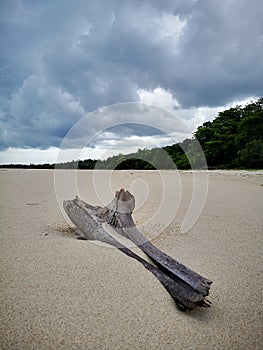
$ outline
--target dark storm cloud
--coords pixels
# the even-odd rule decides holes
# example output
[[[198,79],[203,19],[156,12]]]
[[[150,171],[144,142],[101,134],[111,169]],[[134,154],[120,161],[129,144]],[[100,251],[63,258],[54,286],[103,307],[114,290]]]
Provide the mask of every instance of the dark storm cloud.
[[[140,89],[152,91],[158,87],[170,92],[184,109],[202,106],[218,106],[250,96],[261,96],[263,89],[262,77],[263,69],[263,26],[261,18],[263,7],[261,0],[209,0],[162,0],[130,1],[110,0],[89,1],[85,0],[67,1],[58,0],[48,1],[15,0],[1,2],[0,7],[0,84],[0,129],[0,140],[2,149],[10,146],[46,148],[50,146],[58,146],[66,133],[79,119],[89,112],[106,105],[123,102],[140,101]],[[97,129],[97,123],[90,121],[90,133]],[[130,131],[136,132],[136,127]]]
[[[175,84],[170,84],[179,101],[187,105],[190,103],[194,105],[215,105],[224,104],[236,98],[252,95],[262,95],[262,82],[259,78],[263,71],[263,63],[260,58],[263,52],[263,23],[258,15],[263,8],[262,1],[256,1],[252,4],[245,0],[235,1],[198,1],[191,15],[191,19],[180,41],[180,49],[183,54],[177,61],[177,67],[182,68],[175,75]]]

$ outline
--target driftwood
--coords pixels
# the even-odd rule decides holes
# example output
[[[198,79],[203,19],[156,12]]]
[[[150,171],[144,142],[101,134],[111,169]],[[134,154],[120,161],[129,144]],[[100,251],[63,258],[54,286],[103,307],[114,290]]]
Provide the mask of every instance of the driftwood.
[[[193,309],[198,306],[206,307],[210,306],[210,302],[204,298],[209,294],[210,286],[212,282],[193,271],[188,268],[157,248],[144,237],[136,227],[131,215],[134,209],[135,203],[134,197],[127,191],[121,190],[117,191],[115,196],[111,203],[104,208],[90,205],[81,200],[77,197],[73,200],[64,201],[63,205],[66,212],[70,219],[76,226],[79,232],[88,240],[97,240],[112,245],[127,255],[137,260],[158,279],[174,300],[180,309]],[[145,253],[150,257],[154,264],[148,262],[117,240],[111,233],[109,226],[122,235],[127,237],[132,241]]]

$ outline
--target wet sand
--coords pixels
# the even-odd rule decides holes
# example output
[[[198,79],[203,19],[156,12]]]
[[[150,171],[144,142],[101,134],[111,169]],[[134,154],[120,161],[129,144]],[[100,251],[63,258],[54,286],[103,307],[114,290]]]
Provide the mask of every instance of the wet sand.
[[[190,268],[213,280],[209,300],[213,303],[210,309],[199,308],[185,313],[178,310],[169,295],[158,281],[136,261],[116,250],[93,242],[78,240],[68,225],[60,207],[61,200],[75,197],[75,186],[71,186],[73,172],[61,170],[54,186],[54,173],[48,170],[0,170],[1,199],[1,236],[0,257],[1,261],[0,304],[0,349],[70,349],[229,349],[261,349],[263,341],[262,330],[262,246],[263,172],[200,172],[193,175],[199,177],[194,188],[192,172],[181,172],[177,174],[168,171],[161,174],[153,171],[115,171],[109,183],[108,172],[95,173],[95,187],[92,171],[79,171],[76,178],[80,197],[94,205],[105,205],[116,189],[127,188],[136,196],[136,209],[133,215],[137,225],[154,244]],[[201,213],[197,205],[192,207],[186,224],[185,220],[194,190],[203,209]],[[208,189],[207,196],[197,190],[199,184]],[[111,191],[104,190],[111,185]]]

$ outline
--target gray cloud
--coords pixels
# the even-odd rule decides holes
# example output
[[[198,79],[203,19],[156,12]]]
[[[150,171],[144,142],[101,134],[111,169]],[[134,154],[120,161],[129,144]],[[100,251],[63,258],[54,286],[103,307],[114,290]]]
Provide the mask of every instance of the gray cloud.
[[[261,95],[263,86],[258,78],[263,71],[263,64],[261,58],[263,51],[263,24],[258,14],[263,8],[262,2],[256,1],[251,7],[247,0],[235,1],[219,1],[199,1],[180,43],[183,54],[177,61],[177,66],[182,68],[176,74],[175,82],[180,81],[190,89],[176,88],[176,84],[171,86],[179,101],[188,106],[189,101],[194,105],[215,105],[224,104],[234,99],[250,95]]]
[[[96,1],[77,0],[73,1],[45,1],[15,0],[0,3],[0,43],[1,47],[0,62],[0,144],[2,149],[9,147],[32,147],[47,148],[51,146],[58,146],[69,129],[84,115],[102,106],[123,102],[139,101],[141,89],[152,91],[158,87],[168,91],[184,110],[181,114],[189,119],[193,114],[191,108],[204,106],[211,107],[219,106],[251,96],[261,96],[263,89],[262,75],[263,71],[263,24],[261,17],[263,6],[261,0],[254,0],[252,5],[249,0],[177,0],[118,1],[120,0]],[[103,127],[103,123],[91,121],[89,131],[94,132]],[[128,129],[130,133],[144,133],[133,127]],[[127,131],[127,127],[118,130],[120,134]]]

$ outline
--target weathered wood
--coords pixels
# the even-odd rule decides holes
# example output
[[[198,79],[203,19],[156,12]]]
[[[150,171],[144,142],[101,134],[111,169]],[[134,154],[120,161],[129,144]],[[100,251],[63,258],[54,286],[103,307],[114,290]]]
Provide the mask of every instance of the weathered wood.
[[[144,237],[140,231],[136,227],[131,215],[135,205],[135,198],[127,191],[122,190],[117,191],[114,200],[106,207],[110,210],[107,214],[109,220],[116,228],[120,227],[123,233],[128,237],[143,251],[157,264],[159,268],[168,274],[172,278],[175,276],[181,279],[188,284],[194,289],[206,297],[209,293],[210,286],[212,281],[200,275],[174,259],[156,247]]]
[[[204,299],[209,289],[201,289],[202,281],[203,277],[194,273],[193,271],[187,268],[156,248],[150,242],[149,243],[137,229],[132,219],[131,214],[134,208],[134,197],[127,191],[122,190],[117,192],[115,198],[107,207],[103,208],[95,206],[91,206],[78,198],[71,200],[64,201],[63,206],[70,219],[85,238],[91,240],[98,240],[111,245],[115,247],[127,255],[137,260],[159,280],[181,309],[192,309],[198,306],[210,307],[210,302]],[[151,264],[136,254],[113,237],[104,222],[107,221],[119,232],[127,236],[157,263],[157,267]],[[167,257],[168,267],[172,266],[172,268],[166,268],[167,263],[162,265],[164,257]],[[201,280],[197,288],[197,283],[199,277]],[[184,271],[189,276],[185,278]],[[192,282],[191,276],[193,276],[194,282]]]

